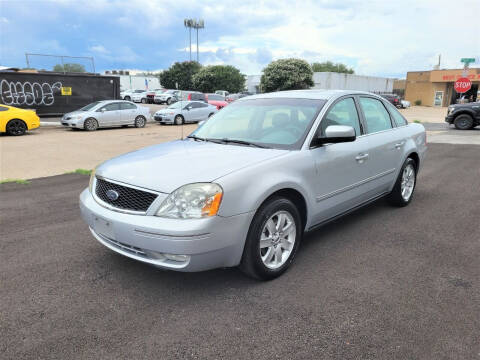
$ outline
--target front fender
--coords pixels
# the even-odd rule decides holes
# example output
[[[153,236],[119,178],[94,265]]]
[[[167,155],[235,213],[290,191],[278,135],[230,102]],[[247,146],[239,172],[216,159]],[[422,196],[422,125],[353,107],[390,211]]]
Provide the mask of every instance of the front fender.
[[[219,212],[220,216],[231,216],[253,211],[256,211],[266,199],[279,190],[287,189],[291,189],[295,190],[302,195],[305,201],[307,209],[307,225],[308,223],[308,214],[310,214],[314,205],[312,202],[315,197],[308,194],[314,194],[313,183],[306,182],[305,179],[315,179],[315,166],[311,165],[312,157],[306,156],[305,151],[293,151],[285,156],[281,156],[273,159],[267,162],[263,162],[227,175],[214,181],[222,186],[224,193]],[[283,170],[288,168],[288,172]]]

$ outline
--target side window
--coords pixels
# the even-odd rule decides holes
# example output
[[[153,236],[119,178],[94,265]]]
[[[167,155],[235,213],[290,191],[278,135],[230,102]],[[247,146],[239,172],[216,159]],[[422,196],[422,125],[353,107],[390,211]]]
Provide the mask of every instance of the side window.
[[[403,117],[400,113],[392,104],[388,103],[387,105],[390,112],[397,126],[403,126],[408,124],[407,120]]]
[[[129,110],[138,108],[136,106],[136,105],[129,103],[120,103],[120,109],[123,110]]]
[[[195,109],[200,108],[200,104],[196,102],[193,102],[190,104],[193,109]]]
[[[392,127],[390,116],[388,112],[382,102],[376,99],[364,97],[360,97],[360,104],[364,114],[367,128],[367,133],[373,133],[389,129],[393,128]]]
[[[205,108],[209,106],[205,103],[200,103],[202,104],[198,104],[198,106],[201,108]]]
[[[9,109],[7,107],[1,106],[0,107],[0,111],[6,111]]]
[[[119,103],[110,103],[112,104],[105,105],[101,110],[105,109],[107,111],[112,111],[119,110]]]
[[[321,131],[321,135],[325,135],[325,130],[328,126],[333,125],[345,125],[350,126],[354,128],[357,136],[361,135],[360,124],[358,115],[356,107],[353,98],[346,98],[336,103],[329,111],[326,116],[322,119],[320,127]]]

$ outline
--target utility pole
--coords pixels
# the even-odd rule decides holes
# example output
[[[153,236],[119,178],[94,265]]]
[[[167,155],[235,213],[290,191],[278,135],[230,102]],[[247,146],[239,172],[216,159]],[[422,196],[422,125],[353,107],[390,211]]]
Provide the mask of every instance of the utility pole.
[[[191,30],[193,27],[196,31],[196,43],[197,49],[196,47],[197,53],[197,62],[199,62],[199,47],[198,30],[204,28],[204,20],[202,19],[197,20],[195,19],[184,19],[184,26],[188,28],[189,30],[189,36],[190,50],[189,48],[190,54],[190,61],[192,61],[192,49],[191,34]]]

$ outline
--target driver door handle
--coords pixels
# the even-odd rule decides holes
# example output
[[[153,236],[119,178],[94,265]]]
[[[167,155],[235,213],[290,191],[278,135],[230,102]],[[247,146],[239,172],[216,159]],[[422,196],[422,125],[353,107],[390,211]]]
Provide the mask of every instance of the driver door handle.
[[[369,156],[369,154],[368,153],[362,154],[363,153],[359,154],[355,157],[355,158],[357,162],[361,163],[365,161]]]
[[[397,143],[394,145],[396,149],[399,149],[404,145],[405,141],[400,141],[402,142]]]

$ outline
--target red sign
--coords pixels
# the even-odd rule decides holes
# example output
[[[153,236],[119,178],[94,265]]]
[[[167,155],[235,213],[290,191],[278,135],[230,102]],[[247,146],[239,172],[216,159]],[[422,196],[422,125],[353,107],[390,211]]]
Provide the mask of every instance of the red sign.
[[[466,77],[462,77],[458,79],[457,79],[454,84],[454,88],[457,93],[464,93],[471,89],[471,81]]]

